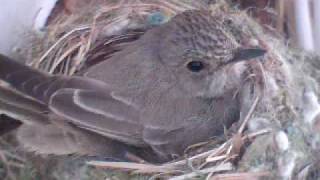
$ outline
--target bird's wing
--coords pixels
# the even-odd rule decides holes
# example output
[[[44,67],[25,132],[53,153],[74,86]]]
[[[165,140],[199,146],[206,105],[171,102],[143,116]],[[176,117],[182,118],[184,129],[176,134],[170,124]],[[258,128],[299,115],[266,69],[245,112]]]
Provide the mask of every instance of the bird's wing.
[[[126,101],[126,98],[121,98],[112,95],[112,87],[101,81],[89,78],[78,76],[68,76],[52,75],[41,72],[21,64],[4,56],[0,55],[0,79],[11,85],[11,87],[25,95],[31,97],[44,105],[61,117],[63,117],[80,127],[103,135],[112,139],[118,140],[122,142],[139,146],[144,145],[141,137],[142,129],[139,120],[140,113],[138,108]],[[1,110],[6,110],[6,113],[11,113],[6,105]],[[25,109],[24,107],[20,113],[24,115]]]
[[[98,133],[104,136],[126,143],[138,146],[143,146],[144,144],[141,133],[142,133],[142,127],[140,123],[139,110],[133,105],[121,99],[113,97],[112,94],[113,93],[93,90],[65,88],[57,91],[51,98],[49,104],[50,109],[59,116],[64,117],[69,120],[74,124],[89,131]]]

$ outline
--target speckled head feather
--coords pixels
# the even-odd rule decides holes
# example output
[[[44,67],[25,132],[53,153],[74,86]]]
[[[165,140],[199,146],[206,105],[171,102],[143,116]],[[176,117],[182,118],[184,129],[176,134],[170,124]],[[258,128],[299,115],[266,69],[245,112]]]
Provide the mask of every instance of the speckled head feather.
[[[170,59],[170,52],[166,52],[171,50],[173,54],[184,56],[187,58],[191,56],[192,57],[196,57],[204,59],[210,59],[213,66],[217,67],[230,61],[231,61],[237,48],[239,45],[234,39],[224,28],[224,23],[223,23],[226,18],[217,15],[213,16],[209,11],[187,11],[173,18],[172,20],[162,27],[165,31],[163,39],[161,42],[164,51],[165,51],[163,59]],[[176,54],[179,52],[181,54]]]

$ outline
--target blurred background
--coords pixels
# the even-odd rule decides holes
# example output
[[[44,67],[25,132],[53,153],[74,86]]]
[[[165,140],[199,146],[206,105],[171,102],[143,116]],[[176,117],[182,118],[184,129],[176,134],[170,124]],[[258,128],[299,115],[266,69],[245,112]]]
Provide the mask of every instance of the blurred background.
[[[46,21],[55,5],[58,0],[1,0],[0,11],[0,25],[1,29],[0,32],[0,53],[12,55],[21,48],[26,41],[29,35],[33,31],[39,32],[45,25]]]
[[[285,37],[289,44],[298,46],[308,51],[316,52],[320,53],[320,0],[236,0],[235,2],[239,3],[241,9],[245,9],[253,16],[257,18],[259,22],[272,31],[274,31]]]

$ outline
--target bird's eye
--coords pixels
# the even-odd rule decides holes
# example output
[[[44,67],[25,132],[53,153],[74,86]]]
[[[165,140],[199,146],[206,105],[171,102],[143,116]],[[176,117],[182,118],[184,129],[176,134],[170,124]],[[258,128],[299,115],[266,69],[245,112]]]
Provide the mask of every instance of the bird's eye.
[[[200,61],[192,61],[188,63],[187,66],[188,69],[193,72],[199,72],[204,68],[204,64]]]

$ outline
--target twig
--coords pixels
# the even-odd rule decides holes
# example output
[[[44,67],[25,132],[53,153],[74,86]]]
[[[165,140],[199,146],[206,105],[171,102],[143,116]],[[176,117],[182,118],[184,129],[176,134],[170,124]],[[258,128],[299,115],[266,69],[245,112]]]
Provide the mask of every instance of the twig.
[[[37,68],[40,64],[41,62],[45,60],[45,58],[49,55],[52,50],[58,46],[61,42],[74,33],[78,31],[82,31],[90,29],[90,27],[86,26],[84,27],[82,27],[76,28],[67,33],[54,43],[42,56],[38,61],[35,61],[31,62],[31,65]]]
[[[269,129],[263,129],[259,131],[251,133],[251,134],[246,135],[241,138],[244,140],[251,139],[261,135],[263,135],[271,132],[272,130],[268,128]]]
[[[239,134],[242,134],[246,126],[248,121],[249,121],[251,116],[253,113],[253,112],[255,109],[260,99],[260,98],[259,94],[255,99],[249,111],[240,127],[238,131]]]
[[[88,38],[87,37],[87,41],[83,48],[80,44],[80,48],[77,59],[76,60],[70,70],[70,75],[74,74],[76,71],[79,65],[84,59],[85,56],[90,49],[91,45],[94,40],[94,35],[96,28],[96,23],[97,17],[95,17],[91,27],[91,31]]]
[[[220,147],[216,149],[217,151],[210,154],[207,158],[207,159],[210,158],[211,158],[220,154],[226,150],[227,146],[227,145],[231,143],[231,139],[230,138],[227,142],[223,143]]]
[[[118,6],[109,7],[101,10],[104,12],[108,12],[120,9],[121,8],[137,8],[150,7],[154,7],[158,8],[165,9],[169,12],[173,14],[176,14],[177,12],[177,10],[171,8],[163,5],[155,4],[148,4],[144,3],[144,4],[126,5]]]
[[[66,58],[74,51],[79,48],[82,44],[82,42],[78,42],[78,43],[74,45],[63,53],[59,58],[59,59],[54,62],[49,71],[49,73],[53,73],[57,66]]]
[[[6,170],[6,174],[8,178],[12,180],[16,180],[16,176],[15,178],[14,173],[12,173],[11,168],[9,164],[9,162],[6,157],[4,153],[2,152],[4,151],[0,151],[0,159],[2,160]]]
[[[225,171],[231,171],[233,169],[233,165],[230,163],[226,163],[224,164],[223,164],[216,166],[208,168],[201,170],[198,172],[194,172],[187,174],[179,176],[174,177],[169,179],[170,180],[181,180],[190,179],[199,175],[199,173],[202,174],[215,173]]]
[[[133,170],[137,173],[165,173],[177,171],[177,170],[172,167],[162,166],[160,164],[160,166],[148,164],[135,163],[121,162],[112,162],[94,161],[89,161],[91,162],[87,162],[87,164],[97,167],[103,168],[107,168],[122,169]]]
[[[214,162],[222,160],[228,157],[227,153],[226,155],[216,156],[212,157],[208,157],[206,160],[206,162]]]
[[[270,172],[249,172],[245,173],[240,173],[224,174],[219,174],[214,176],[209,180],[238,180],[253,179],[257,179],[257,178],[270,176]]]
[[[187,161],[192,161],[198,159],[205,158],[209,156],[210,157],[214,155],[222,153],[227,144],[231,142],[230,141],[229,139],[228,141],[224,143],[217,148],[215,148],[211,150],[204,152],[188,158],[188,159],[183,160],[167,164],[165,165],[168,166],[176,166],[183,165],[187,163]]]

